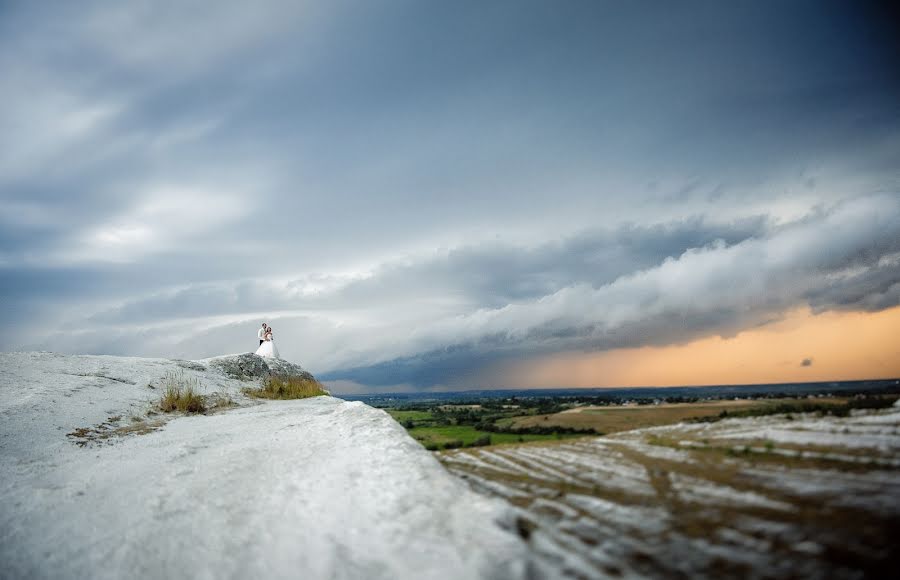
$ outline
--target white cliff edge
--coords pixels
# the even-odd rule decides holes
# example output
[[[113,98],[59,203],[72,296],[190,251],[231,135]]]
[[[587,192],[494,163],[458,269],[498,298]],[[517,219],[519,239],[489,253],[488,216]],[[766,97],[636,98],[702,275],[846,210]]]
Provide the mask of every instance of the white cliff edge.
[[[503,504],[474,493],[451,475],[386,413],[359,403],[326,396],[294,401],[252,401],[240,395],[247,382],[235,377],[214,360],[198,361],[91,356],[66,356],[49,353],[2,353],[0,361],[0,561],[10,578],[513,578],[526,576],[526,546],[508,529],[510,514]],[[161,378],[169,371],[200,380],[202,392],[227,394],[242,405],[222,412],[169,419],[147,413],[159,399]]]

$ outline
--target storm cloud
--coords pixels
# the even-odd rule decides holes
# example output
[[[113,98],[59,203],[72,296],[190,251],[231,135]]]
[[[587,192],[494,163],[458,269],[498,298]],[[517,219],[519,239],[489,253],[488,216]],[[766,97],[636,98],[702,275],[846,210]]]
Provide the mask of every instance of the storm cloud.
[[[260,320],[274,325],[282,354],[333,380],[422,388],[464,383],[494,361],[564,351],[675,344],[708,335],[729,335],[776,320],[792,308],[876,312],[900,304],[900,64],[892,19],[879,8],[834,2],[689,3],[667,11],[649,3],[553,2],[360,3],[271,1],[257,4],[178,2],[4,4],[0,11],[0,323],[0,348],[198,358],[250,349]]]

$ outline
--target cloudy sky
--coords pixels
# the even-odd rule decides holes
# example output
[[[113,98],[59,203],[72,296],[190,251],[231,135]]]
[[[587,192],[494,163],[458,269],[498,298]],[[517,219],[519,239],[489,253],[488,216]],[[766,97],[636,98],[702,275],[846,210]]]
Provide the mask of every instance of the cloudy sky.
[[[347,392],[482,387],[695,384],[899,376],[900,372],[900,61],[896,13],[867,2],[610,2],[596,1],[148,2],[2,2],[0,8],[0,349],[194,358],[252,350],[261,321],[273,325],[281,353]]]

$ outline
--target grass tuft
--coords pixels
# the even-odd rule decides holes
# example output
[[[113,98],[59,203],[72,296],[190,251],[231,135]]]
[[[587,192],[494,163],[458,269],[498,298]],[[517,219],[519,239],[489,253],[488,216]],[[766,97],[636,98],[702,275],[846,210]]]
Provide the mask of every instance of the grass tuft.
[[[254,388],[246,388],[242,391],[249,396],[268,399],[298,399],[328,395],[328,393],[320,383],[314,379],[292,376],[270,376],[265,379],[260,387]]]
[[[164,390],[159,405],[160,411],[169,412],[179,411],[189,413],[201,413],[205,411],[206,407],[203,397],[199,394],[200,384],[198,379],[185,377],[183,372],[169,372],[164,379]]]

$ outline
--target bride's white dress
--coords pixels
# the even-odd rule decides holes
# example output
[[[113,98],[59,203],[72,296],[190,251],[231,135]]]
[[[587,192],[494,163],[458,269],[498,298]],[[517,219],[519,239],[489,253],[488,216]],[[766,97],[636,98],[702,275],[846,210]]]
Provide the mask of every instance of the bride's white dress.
[[[271,340],[266,341],[261,344],[256,352],[257,355],[268,358],[281,358],[279,353],[275,345],[274,339],[269,339]]]

